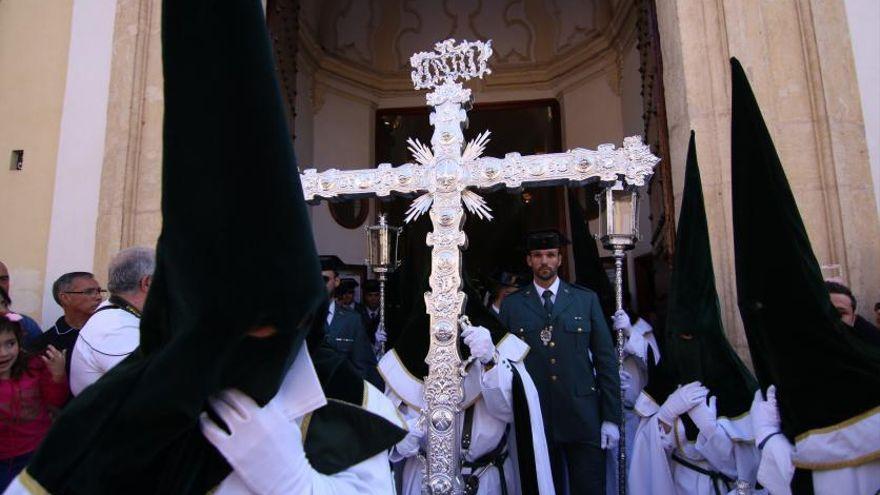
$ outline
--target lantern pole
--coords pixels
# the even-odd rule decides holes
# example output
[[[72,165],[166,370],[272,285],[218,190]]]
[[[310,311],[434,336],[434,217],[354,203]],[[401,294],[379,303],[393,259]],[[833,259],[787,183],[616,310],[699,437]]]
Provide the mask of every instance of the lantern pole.
[[[632,216],[627,223],[624,218],[618,218],[623,212],[616,207],[614,191],[627,190],[624,181],[619,180],[604,188],[602,204],[605,208],[603,220],[604,233],[601,239],[604,247],[612,252],[615,262],[615,301],[616,311],[623,310],[623,263],[627,250],[632,249],[638,239],[638,193],[634,190],[629,191],[632,206],[627,213]],[[627,490],[626,440],[625,419],[625,392],[622,387],[619,391],[621,403],[621,421],[619,425],[618,461],[618,491],[619,495],[625,495]],[[624,330],[620,327],[616,332],[616,341],[618,366],[619,370],[623,370],[625,338]],[[627,232],[618,231],[626,223],[631,229]]]
[[[624,408],[625,392],[622,386],[619,391],[621,403],[621,421],[619,427],[618,460],[618,494],[625,495],[627,486],[626,451],[625,406]],[[616,244],[613,250],[613,254],[615,262],[615,289],[616,311],[623,310],[623,282],[622,278],[623,270],[623,261],[625,257],[625,252],[623,248],[620,244]],[[619,327],[616,331],[618,366],[619,371],[623,369],[625,339],[624,330]]]

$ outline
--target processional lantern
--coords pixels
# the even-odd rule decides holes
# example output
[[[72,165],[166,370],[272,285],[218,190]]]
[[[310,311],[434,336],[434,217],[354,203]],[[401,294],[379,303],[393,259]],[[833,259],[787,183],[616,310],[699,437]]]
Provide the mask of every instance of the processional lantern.
[[[601,214],[601,240],[605,248],[613,252],[617,250],[624,251],[632,249],[639,238],[638,221],[639,194],[635,188],[627,187],[623,181],[618,180],[606,187],[598,196]]]
[[[379,328],[385,330],[385,285],[388,274],[396,270],[400,264],[398,257],[399,236],[402,228],[388,225],[385,214],[380,214],[378,220],[378,225],[364,227],[367,239],[367,257],[366,262],[370,269],[378,277],[380,288],[380,317]],[[385,343],[381,342],[379,351],[380,355],[385,353]]]
[[[615,262],[615,288],[616,310],[620,311],[623,306],[623,290],[622,269],[626,251],[634,248],[639,238],[638,222],[639,194],[635,188],[618,179],[608,185],[596,196],[600,207],[601,229],[601,242],[606,249],[612,252]],[[621,422],[618,450],[618,492],[624,495],[626,488],[626,443],[624,422]],[[623,329],[618,329],[616,333],[618,365],[622,370],[624,355],[625,336]],[[622,406],[625,399],[625,391],[621,389],[620,394]]]

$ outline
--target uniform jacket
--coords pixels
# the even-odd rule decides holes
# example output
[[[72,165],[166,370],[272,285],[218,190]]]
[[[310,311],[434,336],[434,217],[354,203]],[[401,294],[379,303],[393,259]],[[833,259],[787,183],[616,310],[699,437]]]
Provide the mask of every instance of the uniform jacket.
[[[375,343],[375,334],[378,328],[380,317],[377,309],[376,315],[371,318],[369,314],[369,311],[365,305],[358,306],[358,311],[361,316],[367,335],[371,343]]]
[[[332,320],[325,328],[326,341],[332,347],[342,354],[346,356],[356,370],[368,381],[380,389],[384,390],[384,385],[377,371],[377,360],[363,325],[363,320],[358,312],[336,305]]]
[[[532,349],[525,359],[525,364],[538,390],[545,423],[548,442],[575,442],[600,446],[600,425],[604,420],[620,424],[621,418],[620,385],[617,361],[610,332],[603,316],[597,295],[593,291],[560,281],[552,314],[548,316],[533,284],[525,287],[505,298],[502,304],[500,317],[511,333],[524,340]],[[540,332],[549,324],[553,329],[551,339],[546,346],[540,339]]]

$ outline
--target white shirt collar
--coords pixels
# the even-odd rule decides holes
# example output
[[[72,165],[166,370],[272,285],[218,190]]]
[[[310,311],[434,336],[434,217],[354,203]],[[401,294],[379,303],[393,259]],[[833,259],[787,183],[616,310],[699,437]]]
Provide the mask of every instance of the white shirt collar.
[[[306,346],[305,342],[300,348],[294,362],[287,372],[277,394],[271,401],[280,405],[288,419],[294,420],[325,405],[327,401]]]
[[[334,317],[336,309],[336,304],[335,300],[331,300],[330,304],[328,307],[326,321],[328,325],[330,325]]]
[[[546,290],[550,290],[552,294],[551,301],[555,302],[557,296],[559,291],[560,281],[558,275],[552,285],[546,289],[540,286],[535,282],[533,280],[533,284],[537,292],[539,299],[543,300],[542,296]]]

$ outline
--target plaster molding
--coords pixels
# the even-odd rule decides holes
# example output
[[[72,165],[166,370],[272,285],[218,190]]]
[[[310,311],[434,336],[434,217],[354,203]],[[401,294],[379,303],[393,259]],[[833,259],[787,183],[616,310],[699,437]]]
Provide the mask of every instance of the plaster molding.
[[[632,0],[624,0],[616,8],[610,21],[608,33],[590,32],[581,44],[562,53],[549,62],[539,63],[517,63],[493,68],[493,77],[484,83],[486,92],[505,90],[558,90],[570,87],[587,78],[606,71],[616,58],[622,58],[622,50],[634,42],[636,10]],[[328,53],[323,49],[309,30],[303,28],[300,32],[300,45],[305,59],[314,69],[315,77],[343,92],[351,92],[351,96],[369,101],[405,97],[412,94],[412,85],[408,71],[383,71]]]
[[[349,0],[335,22],[336,31],[335,50],[339,53],[350,54],[366,64],[372,64],[374,60],[373,53],[372,32],[375,28],[377,0]],[[366,26],[361,25],[363,20],[366,20]],[[358,32],[359,28],[366,32]]]

